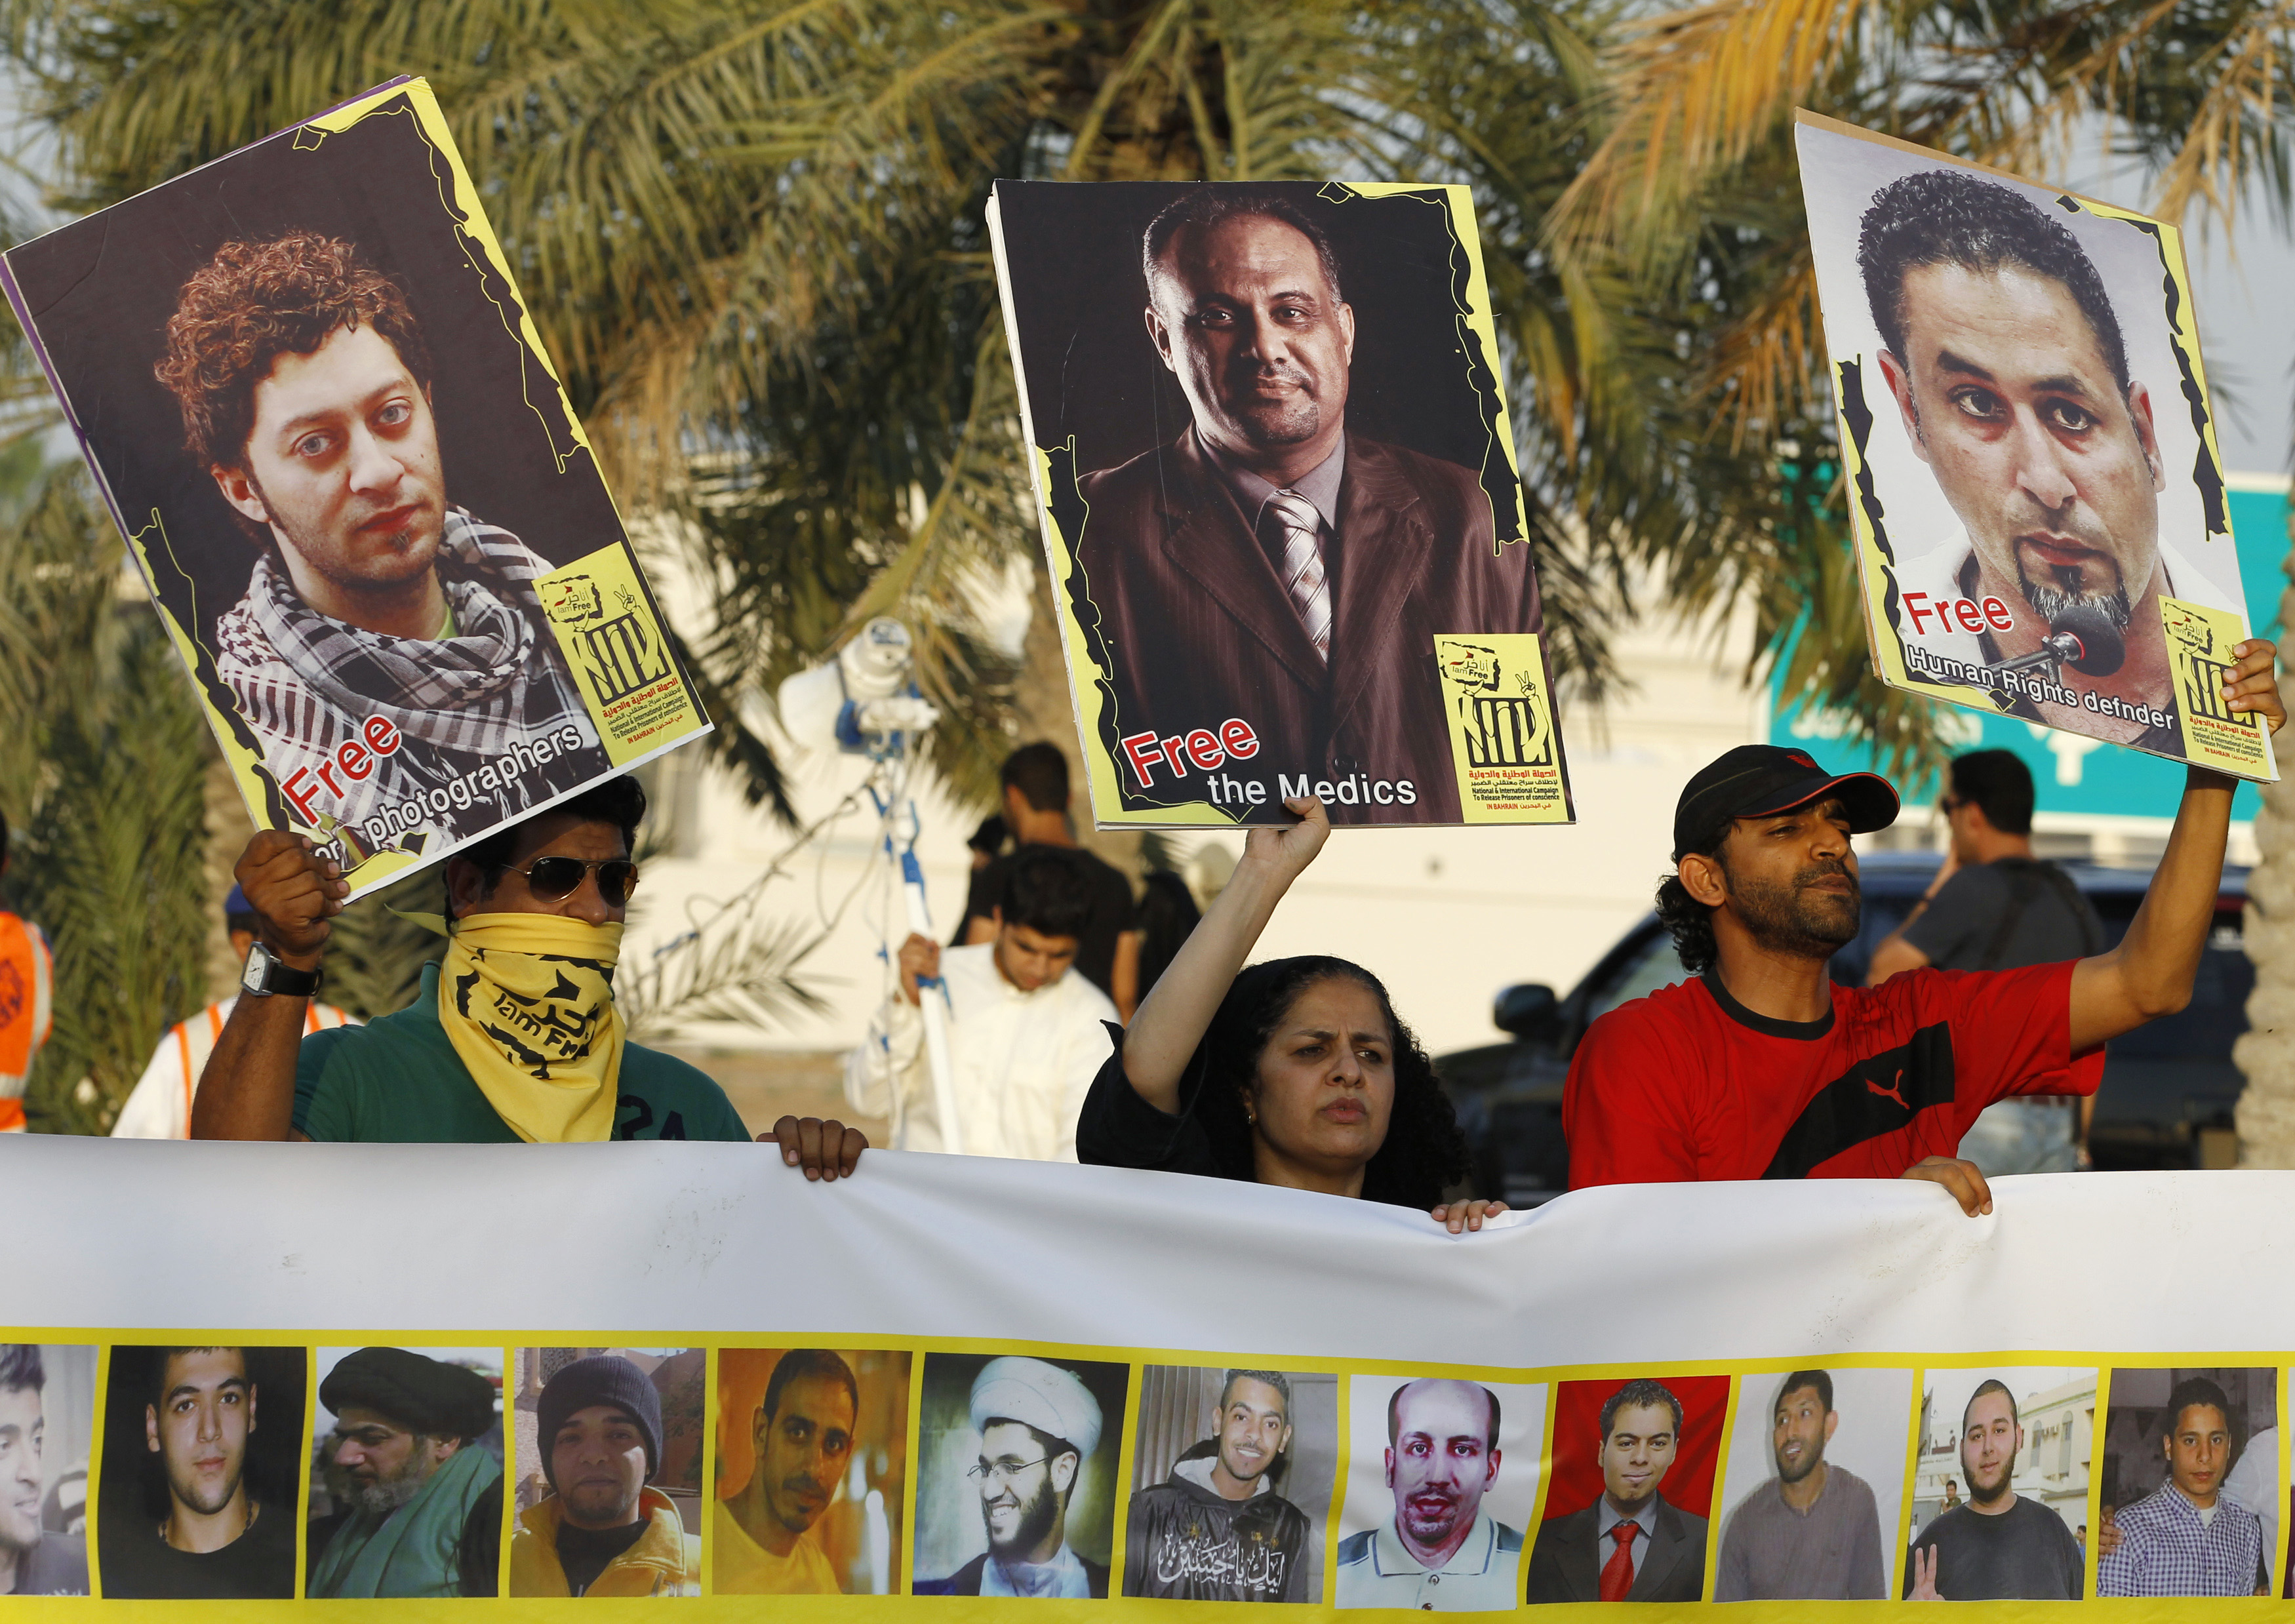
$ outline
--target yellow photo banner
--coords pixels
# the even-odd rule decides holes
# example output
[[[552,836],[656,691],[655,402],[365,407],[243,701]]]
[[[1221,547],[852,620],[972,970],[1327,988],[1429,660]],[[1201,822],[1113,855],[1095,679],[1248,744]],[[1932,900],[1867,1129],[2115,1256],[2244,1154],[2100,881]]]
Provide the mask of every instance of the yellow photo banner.
[[[2193,1597],[2281,1595],[2287,1587],[2286,1369],[2295,1362],[2295,1310],[2254,1285],[2295,1258],[2288,1174],[2004,1179],[1992,1216],[1971,1220],[1936,1187],[1893,1181],[1621,1187],[1575,1194],[1455,1237],[1420,1213],[1172,1174],[870,1151],[852,1181],[811,1186],[757,1147],[666,1143],[499,1147],[241,1146],[0,1139],[0,1178],[34,1210],[79,1212],[10,1269],[0,1386],[11,1617],[345,1618],[580,1618],[593,1599],[657,1600],[692,1618],[1212,1619],[1255,1604],[1299,1618],[1635,1604],[1634,1618],[1684,1617],[1724,1600],[1754,1619],[1872,1619],[1931,1598],[2190,1618]],[[208,1224],[216,1188],[232,1190],[228,1224]],[[370,1212],[344,1191],[389,1190]]]

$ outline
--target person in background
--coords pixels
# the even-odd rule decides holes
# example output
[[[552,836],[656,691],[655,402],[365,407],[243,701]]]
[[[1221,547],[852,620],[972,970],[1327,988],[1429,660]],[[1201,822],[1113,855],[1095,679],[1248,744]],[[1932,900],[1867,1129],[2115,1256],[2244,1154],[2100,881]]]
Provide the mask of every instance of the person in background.
[[[1009,836],[1004,820],[1000,814],[992,814],[982,820],[968,841],[971,873],[976,874],[986,868],[1001,854]],[[960,914],[950,943],[952,947],[967,945],[970,921],[968,916]]]
[[[1226,1178],[1428,1209],[1455,1234],[1506,1210],[1502,1202],[1443,1201],[1446,1189],[1466,1178],[1469,1158],[1451,1106],[1415,1035],[1395,1015],[1384,987],[1363,967],[1329,956],[1296,957],[1242,967],[1278,902],[1330,834],[1323,806],[1310,796],[1285,802],[1299,820],[1289,828],[1254,827],[1233,875],[1125,1031],[1110,1031],[1116,1046],[1093,1081],[1075,1131],[1081,1162]]]
[[[208,1004],[203,1011],[177,1024],[163,1035],[141,1078],[121,1107],[110,1137],[182,1139],[189,1138],[192,1103],[203,1072],[240,997],[235,991],[233,995]],[[243,963],[255,943],[258,919],[240,885],[233,885],[225,902],[225,916],[233,959]],[[314,998],[307,1001],[303,1036],[361,1023],[343,1010]]]
[[[0,909],[0,1131],[24,1132],[28,1123],[22,1101],[35,1058],[51,1032],[53,964],[50,945],[38,926]],[[0,878],[8,869],[8,826],[0,816]]]
[[[652,1481],[660,1465],[662,1431],[659,1395],[645,1372],[619,1355],[603,1354],[576,1360],[549,1378],[536,1402],[537,1439],[551,1493],[520,1515],[512,1541],[509,1595],[514,1597],[664,1597],[699,1595],[701,1538],[685,1531],[677,1506]]]
[[[1140,996],[1138,963],[1141,945],[1130,883],[1120,871],[1075,844],[1069,818],[1071,793],[1067,760],[1053,744],[1039,742],[1021,747],[1007,758],[1000,770],[1003,820],[1014,843],[1014,851],[976,868],[966,905],[965,943],[976,946],[989,942],[998,931],[993,916],[1010,866],[1030,847],[1057,848],[1082,876],[1092,901],[1090,916],[1079,936],[1076,968],[1115,1003],[1120,1019],[1129,1021]]]
[[[996,933],[984,943],[948,950],[921,934],[911,934],[899,951],[901,985],[875,1016],[863,1043],[847,1057],[845,1094],[855,1111],[894,1119],[894,1148],[932,1152],[955,1148],[937,1110],[919,1003],[921,997],[946,997],[951,1079],[962,1150],[970,1155],[1073,1162],[1078,1112],[1106,1050],[1105,1027],[1116,1015],[1107,997],[1072,968],[1094,903],[1082,877],[1064,853],[1025,848],[1004,870],[1004,888],[992,913]],[[941,986],[919,988],[936,975]]]
[[[2010,751],[1995,749],[1965,754],[1950,763],[1948,789],[1938,803],[1950,834],[1946,861],[1904,924],[1875,948],[1866,985],[1878,986],[1895,975],[1928,966],[1954,970],[2011,969],[2093,956],[2104,949],[2104,929],[2093,907],[2061,868],[2034,856],[2030,832],[2037,792],[2028,766]],[[2070,1171],[2083,1163],[2087,1124],[2094,1111],[2093,1095],[2077,1100],[2055,1095],[2001,1100],[1989,1106],[1963,1138],[1959,1153],[1989,1176]]]
[[[2222,1481],[2226,1497],[2253,1512],[2262,1524],[2264,1561],[2272,1592],[2276,1594],[2283,1552],[2280,1544],[2280,1497],[2274,1486],[2279,1462],[2277,1429],[2275,1425],[2256,1432],[2246,1443]]]
[[[1139,973],[1139,994],[1143,1000],[1159,979],[1202,917],[1184,878],[1165,869],[1148,873],[1136,914],[1142,935]]]

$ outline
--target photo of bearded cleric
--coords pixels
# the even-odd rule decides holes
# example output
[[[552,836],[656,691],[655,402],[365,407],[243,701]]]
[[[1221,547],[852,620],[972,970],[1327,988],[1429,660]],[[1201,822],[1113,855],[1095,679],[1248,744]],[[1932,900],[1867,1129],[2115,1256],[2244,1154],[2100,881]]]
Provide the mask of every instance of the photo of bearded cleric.
[[[258,827],[296,829],[330,845],[360,891],[648,755],[702,725],[602,482],[502,264],[439,182],[451,159],[424,86],[388,92],[345,128],[290,130],[8,252],[4,260],[20,314],[49,365],[69,418],[176,641]]]
[[[1541,611],[1469,199],[1463,189],[1269,184],[998,183],[991,215],[1028,434],[1045,459],[1039,490],[1098,821],[1172,825],[1283,821],[1286,795],[1319,794],[1335,822],[1417,824],[1466,821],[1436,638],[1540,633]],[[1568,817],[1559,739],[1524,723],[1489,745],[1489,761],[1548,768],[1556,791],[1546,821]],[[1551,672],[1526,639],[1504,691],[1533,698],[1550,722]]]
[[[1007,1597],[1105,1598],[1108,1594],[1120,1450],[1129,1373],[1126,1365],[986,1355],[927,1354],[923,1374],[912,1595]]]
[[[1727,1376],[1630,1378],[1557,1383],[1552,1443],[1552,1480],[1525,1577],[1527,1603],[1698,1601],[1703,1594],[1711,1517],[1729,1384]]]
[[[1501,1385],[1447,1377],[1349,1379],[1349,1457],[1332,1603],[1341,1609],[1388,1608],[1450,1612],[1507,1612],[1519,1604],[1525,1534],[1537,1502],[1548,1390],[1544,1385]]]
[[[1324,1530],[1337,1468],[1337,1375],[1251,1368],[1150,1366],[1143,1368],[1126,1533],[1123,1595],[1190,1601],[1316,1602],[1322,1600]]]
[[[2242,585],[2177,232],[2063,193],[1807,118],[1797,133],[1825,334],[1854,472],[1869,478],[1869,494],[1851,502],[1878,669],[1888,681],[1967,704],[1981,690],[1992,712],[2178,759],[2192,759],[2229,717],[2207,670],[2247,634]],[[2209,764],[2269,779],[2269,751],[2258,732],[2247,763],[2206,753]]]
[[[719,1352],[715,1480],[708,1535],[713,1595],[894,1595],[903,1591],[903,1515],[911,1357],[907,1351],[727,1349]]]
[[[225,1600],[285,1599],[296,1596],[300,1457],[307,1390],[307,1352],[300,1348],[120,1346],[111,1349],[107,1378],[97,1522],[98,1579],[106,1598]]]
[[[494,1596],[499,1593],[504,1508],[503,1351],[501,1348],[369,1348],[317,1350],[318,1385],[306,1551],[306,1595],[312,1598]]]

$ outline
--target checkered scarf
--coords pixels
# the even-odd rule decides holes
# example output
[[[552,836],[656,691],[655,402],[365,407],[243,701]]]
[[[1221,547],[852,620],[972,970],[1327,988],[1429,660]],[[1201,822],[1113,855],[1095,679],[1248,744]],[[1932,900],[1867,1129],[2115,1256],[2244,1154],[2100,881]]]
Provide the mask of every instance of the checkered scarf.
[[[554,648],[537,648],[546,621],[532,583],[551,567],[510,532],[452,507],[444,520],[438,573],[456,625],[456,636],[437,641],[401,639],[355,627],[310,610],[268,551],[256,563],[246,603],[265,638],[314,695],[345,715],[383,715],[404,735],[440,749],[487,757],[509,754],[514,741],[547,734],[568,721],[593,737],[585,708]]]

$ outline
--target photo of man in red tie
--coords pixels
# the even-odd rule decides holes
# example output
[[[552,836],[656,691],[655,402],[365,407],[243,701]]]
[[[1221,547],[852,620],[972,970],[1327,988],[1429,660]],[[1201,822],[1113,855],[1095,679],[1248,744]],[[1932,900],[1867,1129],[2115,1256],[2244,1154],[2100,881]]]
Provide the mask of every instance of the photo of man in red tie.
[[[1685,1414],[1680,1399],[1658,1381],[1640,1378],[1624,1383],[1602,1404],[1597,1458],[1605,1489],[1591,1506],[1544,1523],[1532,1551],[1526,1584],[1527,1603],[1698,1601],[1703,1594],[1708,1521],[1667,1501],[1659,1490],[1681,1450]]]

